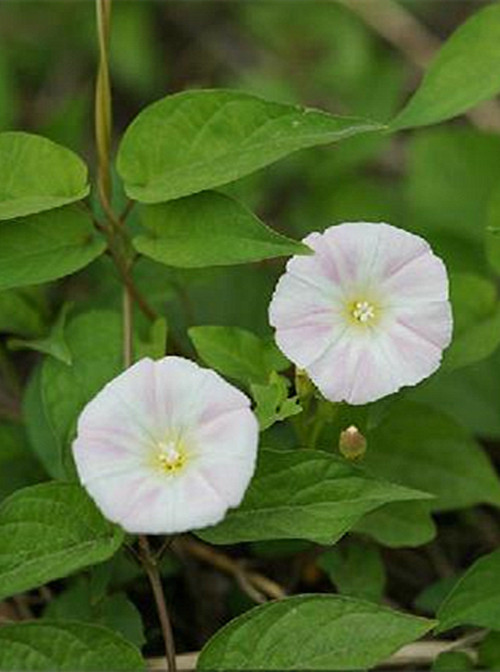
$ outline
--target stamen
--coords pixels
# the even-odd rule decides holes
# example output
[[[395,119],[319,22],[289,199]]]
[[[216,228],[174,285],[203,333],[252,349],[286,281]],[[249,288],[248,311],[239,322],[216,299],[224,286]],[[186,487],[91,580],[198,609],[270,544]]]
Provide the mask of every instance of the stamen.
[[[184,466],[186,458],[184,452],[178,449],[178,447],[174,442],[171,441],[159,444],[160,451],[157,455],[156,459],[161,469],[167,473],[175,472]]]
[[[363,324],[371,320],[375,317],[375,311],[374,306],[367,301],[359,301],[354,303],[353,308],[351,314],[354,319],[359,322]]]

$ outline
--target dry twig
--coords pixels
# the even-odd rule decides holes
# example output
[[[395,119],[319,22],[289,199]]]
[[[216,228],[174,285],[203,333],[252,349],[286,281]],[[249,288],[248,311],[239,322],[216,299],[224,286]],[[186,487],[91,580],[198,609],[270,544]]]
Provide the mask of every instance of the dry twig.
[[[226,555],[201,542],[188,538],[184,538],[173,543],[175,548],[181,552],[185,552],[198,559],[209,564],[223,572],[234,577],[244,591],[256,602],[262,602],[266,599],[280,599],[286,596],[285,590],[277,583],[265,576],[257,572],[245,568],[241,562]]]
[[[481,631],[468,636],[454,642],[445,640],[415,642],[404,647],[377,666],[382,669],[393,668],[401,668],[408,665],[418,666],[431,664],[437,656],[443,653],[460,650],[465,653],[475,662],[477,661],[477,652],[470,646],[480,637],[484,637],[485,633]],[[179,671],[195,670],[199,652],[185,653],[177,657],[177,666]],[[152,658],[147,661],[149,671],[154,672],[165,669],[165,660],[161,658]]]

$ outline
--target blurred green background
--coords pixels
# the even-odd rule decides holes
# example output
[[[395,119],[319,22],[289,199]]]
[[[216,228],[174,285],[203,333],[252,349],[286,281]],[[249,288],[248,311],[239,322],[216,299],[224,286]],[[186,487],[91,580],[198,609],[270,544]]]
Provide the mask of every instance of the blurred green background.
[[[150,2],[146,0],[115,0],[112,35],[112,71],[116,138],[142,107],[168,93],[192,87],[237,87],[272,99],[319,106],[335,112],[385,121],[400,108],[419,80],[418,58],[481,6],[478,2],[413,2],[401,7],[418,21],[419,30],[401,34],[398,6],[381,0],[371,3],[378,17],[415,55],[401,52],[359,15],[360,2],[352,9],[335,2],[298,1],[252,2]],[[437,127],[389,137],[358,137],[336,146],[308,150],[229,187],[230,191],[247,202],[270,226],[298,237],[342,220],[383,220],[426,235],[452,270],[491,275],[485,251],[485,230],[493,189],[500,190],[500,137],[463,119]],[[0,8],[0,128],[33,130],[71,147],[93,162],[93,84],[96,60],[94,3],[87,0],[60,2],[3,2]],[[146,261],[137,271],[159,303],[167,300],[172,327],[181,333],[187,323],[238,324],[264,333],[267,329],[266,307],[281,263],[262,263],[259,274],[250,266],[218,271],[171,273]],[[455,373],[441,384],[431,383],[417,395],[429,396],[475,429],[500,437],[500,380],[486,363]],[[71,298],[85,298],[87,284],[102,275],[100,260],[83,281],[69,280]],[[91,289],[100,293],[102,303],[108,303],[119,289],[99,280]],[[499,126],[499,119],[494,117],[482,126]]]
[[[169,93],[193,87],[236,87],[275,100],[318,106],[339,113],[386,121],[401,107],[420,80],[422,65],[443,40],[484,2],[413,2],[398,4],[390,0],[350,1],[185,2],[137,0],[114,0],[112,34],[112,73],[116,143],[125,127],[145,105]],[[485,231],[500,216],[500,111],[487,105],[485,111],[435,127],[387,136],[361,136],[335,146],[307,150],[226,188],[276,229],[297,237],[339,221],[382,220],[426,235],[452,272],[475,274],[492,281],[500,268],[500,239]],[[67,145],[84,156],[93,167],[93,90],[96,61],[95,8],[91,0],[59,2],[3,2],[0,8],[0,129],[29,129]],[[170,328],[186,346],[185,329],[188,324],[234,324],[268,334],[267,305],[283,262],[201,271],[171,271],[143,259],[136,268],[136,276],[158,308],[169,316]],[[437,376],[414,392],[416,397],[446,409],[473,430],[493,439],[500,437],[500,380],[489,360],[447,376]],[[92,301],[92,305],[118,305],[120,290],[110,263],[101,259],[81,274],[42,291],[48,296],[44,310],[54,313],[63,300]],[[491,285],[470,303],[471,319],[492,310]],[[33,335],[41,325],[21,326],[19,335]]]

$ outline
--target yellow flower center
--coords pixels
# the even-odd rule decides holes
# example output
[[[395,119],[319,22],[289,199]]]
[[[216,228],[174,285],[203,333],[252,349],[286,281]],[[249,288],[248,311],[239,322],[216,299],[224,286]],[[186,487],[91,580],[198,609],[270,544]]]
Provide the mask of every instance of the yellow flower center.
[[[155,466],[164,473],[173,474],[181,470],[184,466],[186,462],[186,453],[181,442],[167,441],[158,443],[156,455],[155,456]]]
[[[350,321],[357,325],[364,326],[372,325],[376,320],[378,316],[378,311],[375,304],[365,299],[355,300],[348,303],[347,308],[347,314]]]

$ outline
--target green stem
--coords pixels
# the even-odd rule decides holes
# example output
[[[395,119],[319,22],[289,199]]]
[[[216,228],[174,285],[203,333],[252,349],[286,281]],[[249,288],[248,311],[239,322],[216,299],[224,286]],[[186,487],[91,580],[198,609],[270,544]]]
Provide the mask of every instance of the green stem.
[[[99,62],[96,86],[95,111],[95,133],[98,163],[98,190],[101,204],[109,225],[102,227],[108,238],[110,252],[124,284],[123,293],[123,353],[124,367],[128,368],[133,362],[133,299],[137,301],[142,310],[154,320],[155,314],[135,288],[130,271],[134,256],[130,254],[129,241],[124,229],[124,222],[134,204],[130,202],[120,217],[113,210],[111,200],[111,161],[110,157],[112,136],[111,91],[109,69],[109,46],[111,22],[111,0],[96,0],[96,8],[99,48]],[[156,605],[163,635],[169,672],[176,672],[175,645],[157,563],[150,550],[147,537],[140,535],[139,542],[141,551],[140,557],[150,582]]]
[[[129,368],[133,362],[133,299],[128,287],[125,285],[123,293],[123,354],[124,368]]]
[[[308,443],[308,447],[315,450],[317,442],[326,422],[326,421],[317,408],[316,412],[316,416],[312,425],[309,435]]]
[[[104,210],[108,216],[112,213],[110,202],[111,198],[111,183],[110,158],[112,131],[111,93],[109,69],[109,48],[111,17],[111,0],[96,0],[96,12],[99,48],[99,63],[96,83],[95,106],[95,133],[98,162],[98,186],[99,196]],[[110,217],[112,222],[114,217]]]

